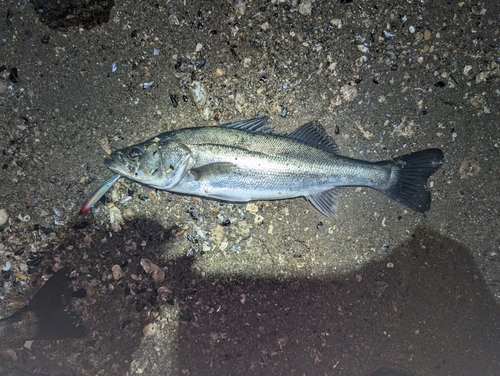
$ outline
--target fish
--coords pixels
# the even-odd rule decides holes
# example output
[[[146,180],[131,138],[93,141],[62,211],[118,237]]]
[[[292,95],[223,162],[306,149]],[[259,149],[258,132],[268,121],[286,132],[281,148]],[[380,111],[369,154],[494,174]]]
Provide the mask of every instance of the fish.
[[[92,193],[82,206],[80,210],[80,214],[83,215],[87,213],[101,198],[116,182],[122,176],[118,174],[108,180],[103,183],[94,191]]]
[[[21,343],[28,340],[51,340],[71,338],[79,338],[86,335],[86,330],[84,326],[80,324],[79,319],[67,311],[70,301],[72,292],[69,276],[71,270],[65,267],[53,274],[33,297],[26,306],[15,312],[10,316],[0,319],[0,347]]]
[[[431,206],[431,196],[427,183],[428,178],[444,164],[444,155],[440,149],[428,149],[415,152],[388,160],[372,162],[341,156],[335,142],[317,120],[305,124],[288,134],[275,134],[266,117],[261,117],[215,126],[186,128],[162,133],[144,142],[115,151],[103,163],[114,172],[146,186],[175,193],[196,196],[237,203],[243,203],[255,200],[269,200],[288,199],[303,196],[326,216],[334,215],[340,190],[344,187],[353,186],[370,187],[417,212],[426,212]]]

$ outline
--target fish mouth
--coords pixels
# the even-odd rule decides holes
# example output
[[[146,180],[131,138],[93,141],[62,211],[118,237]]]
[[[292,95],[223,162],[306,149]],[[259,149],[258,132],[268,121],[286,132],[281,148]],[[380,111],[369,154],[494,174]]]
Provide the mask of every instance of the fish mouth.
[[[104,160],[104,165],[114,172],[119,173],[123,173],[123,169],[119,162],[112,158],[108,158]]]

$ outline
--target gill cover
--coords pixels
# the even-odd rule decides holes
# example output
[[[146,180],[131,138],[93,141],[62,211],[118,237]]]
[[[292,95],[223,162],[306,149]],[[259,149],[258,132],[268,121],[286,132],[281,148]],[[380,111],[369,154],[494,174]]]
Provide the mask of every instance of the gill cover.
[[[159,138],[155,138],[134,146],[113,152],[111,158],[105,161],[106,166],[114,171],[135,181],[160,189],[169,189],[178,184],[185,174],[191,163],[191,154],[189,149],[185,146],[175,141],[165,140],[161,142]]]

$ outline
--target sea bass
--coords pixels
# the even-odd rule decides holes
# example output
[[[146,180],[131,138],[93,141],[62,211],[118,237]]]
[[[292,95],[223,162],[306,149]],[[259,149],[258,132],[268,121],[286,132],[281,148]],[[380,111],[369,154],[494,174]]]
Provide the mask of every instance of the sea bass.
[[[347,186],[361,186],[373,188],[417,212],[425,212],[430,208],[431,199],[426,180],[443,164],[444,155],[440,149],[427,149],[386,161],[372,162],[354,159],[339,155],[335,143],[318,122],[308,122],[287,135],[274,134],[265,117],[209,127],[186,128],[163,133],[145,142],[113,152],[110,159],[105,160],[106,166],[116,173],[150,187],[182,194],[193,195],[238,203],[254,200],[277,200],[303,196],[325,215],[334,214],[339,188]]]

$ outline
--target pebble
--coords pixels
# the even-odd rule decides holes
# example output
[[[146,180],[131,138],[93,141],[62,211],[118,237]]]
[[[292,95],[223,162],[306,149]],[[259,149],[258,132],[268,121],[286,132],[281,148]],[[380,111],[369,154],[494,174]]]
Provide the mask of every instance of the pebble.
[[[133,210],[129,208],[126,208],[122,210],[122,215],[123,219],[128,220],[130,220],[134,218],[135,216],[135,214]]]
[[[165,275],[165,274],[162,268],[155,264],[150,260],[145,258],[144,258],[142,259],[141,259],[140,263],[146,273],[151,275],[151,276],[155,282],[160,283],[164,281]]]
[[[13,275],[17,280],[21,281],[25,281],[27,280],[27,276],[25,274],[21,273],[17,273]]]
[[[120,266],[118,265],[113,265],[112,268],[112,272],[114,280],[119,280],[122,276],[122,270]]]
[[[207,120],[211,119],[213,114],[213,110],[219,106],[218,101],[213,97],[209,96],[203,84],[199,81],[193,81],[188,87],[190,91],[193,100],[197,108],[200,112],[203,119]]]
[[[204,107],[207,101],[207,94],[205,88],[201,82],[199,81],[194,81],[189,85],[189,89],[193,99],[197,107],[202,108]]]
[[[7,223],[9,216],[8,211],[7,213],[6,209],[0,209],[0,226],[1,226]]]
[[[345,100],[349,102],[355,100],[353,99],[357,96],[358,92],[356,88],[350,85],[344,84],[340,89],[340,93]]]
[[[8,271],[10,270],[12,265],[10,261],[7,261],[5,265],[2,269],[2,271]]]
[[[109,208],[110,223],[113,224],[122,222],[123,220],[121,212],[117,207],[113,207]]]
[[[31,219],[29,215],[26,214],[26,215],[19,214],[18,217],[19,220],[23,222],[27,222]]]
[[[246,210],[253,214],[257,213],[259,209],[258,206],[254,203],[248,203],[246,206]]]
[[[475,83],[478,84],[482,82],[486,82],[487,77],[488,79],[489,73],[490,72],[481,72],[476,76],[475,81]]]
[[[144,336],[151,336],[155,334],[156,332],[156,327],[155,323],[149,323],[143,328],[143,332]]]
[[[217,224],[211,231],[211,238],[213,243],[217,245],[220,245],[223,241],[225,236],[223,227],[221,225]]]
[[[298,9],[300,14],[301,14],[305,16],[311,15],[312,11],[312,0],[302,0],[299,5]]]

